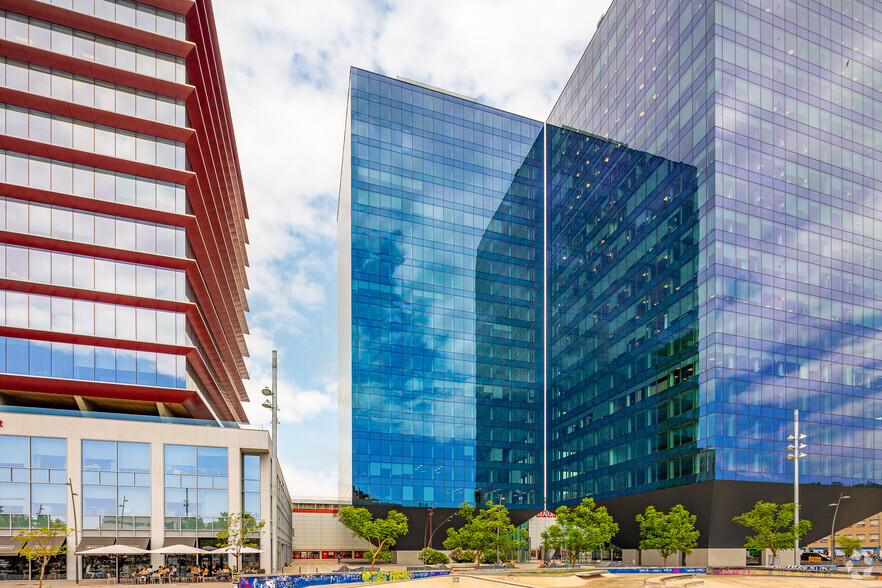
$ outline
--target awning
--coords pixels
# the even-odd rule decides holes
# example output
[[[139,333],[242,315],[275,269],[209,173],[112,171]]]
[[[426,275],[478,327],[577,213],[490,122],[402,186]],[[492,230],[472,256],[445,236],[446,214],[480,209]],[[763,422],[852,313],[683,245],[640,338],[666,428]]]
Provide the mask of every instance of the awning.
[[[22,547],[24,543],[20,538],[16,537],[7,536],[5,537],[0,537],[0,555],[14,555]]]
[[[115,538],[113,537],[83,537],[77,547],[76,552],[108,546],[114,544]]]
[[[164,541],[163,547],[169,547],[175,545],[184,545],[192,547],[196,547],[196,537],[166,537]]]
[[[150,539],[149,537],[116,537],[116,545],[126,545],[143,549],[147,549]]]
[[[30,543],[34,546],[35,541],[39,541],[40,549],[44,547],[48,549],[56,549],[61,547],[66,541],[66,537],[62,536],[57,536],[36,540],[32,539]]]

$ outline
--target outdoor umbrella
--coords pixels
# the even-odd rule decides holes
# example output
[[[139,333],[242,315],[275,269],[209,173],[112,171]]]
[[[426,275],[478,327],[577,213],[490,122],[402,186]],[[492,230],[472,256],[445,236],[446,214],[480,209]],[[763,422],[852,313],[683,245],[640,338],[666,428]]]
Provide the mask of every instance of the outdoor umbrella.
[[[237,555],[237,560],[236,562],[237,568],[241,567],[239,559],[241,555],[246,554],[262,553],[264,551],[253,547],[247,546],[242,546],[239,550],[238,555],[236,552],[236,548],[232,546],[227,546],[229,547],[219,548],[216,552]]]

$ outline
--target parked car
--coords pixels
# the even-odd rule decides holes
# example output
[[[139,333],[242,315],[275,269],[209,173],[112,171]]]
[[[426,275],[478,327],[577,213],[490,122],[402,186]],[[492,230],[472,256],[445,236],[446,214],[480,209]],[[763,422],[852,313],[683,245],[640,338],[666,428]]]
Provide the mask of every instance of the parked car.
[[[827,555],[823,553],[815,552],[805,552],[801,554],[801,563],[830,563],[832,562],[831,558]]]

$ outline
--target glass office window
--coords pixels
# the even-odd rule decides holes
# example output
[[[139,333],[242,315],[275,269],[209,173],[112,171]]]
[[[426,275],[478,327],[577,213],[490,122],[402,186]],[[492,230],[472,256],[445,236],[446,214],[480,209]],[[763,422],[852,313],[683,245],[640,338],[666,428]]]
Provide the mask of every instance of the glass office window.
[[[181,355],[135,351],[130,350],[3,337],[0,341],[0,373],[53,377],[68,377],[76,380],[124,383],[182,389],[186,386],[186,358]]]
[[[125,0],[38,0],[95,17],[175,39],[186,40],[186,27],[185,20],[182,15],[170,12],[137,2]]]
[[[87,440],[82,441],[83,494],[83,525],[85,529],[106,530],[121,530],[148,529],[150,525],[151,484],[150,469],[150,445],[146,443]]]
[[[251,514],[256,520],[260,520],[260,455],[242,454],[242,510]]]
[[[182,270],[170,269],[52,251],[0,244],[0,276],[13,280],[26,281],[151,298],[181,301],[186,301],[186,273]]]
[[[186,214],[186,188],[180,185],[83,166],[7,151],[0,150],[0,179],[10,184],[34,187],[61,193],[103,200],[182,214]],[[8,225],[11,230],[27,231],[23,223],[20,230]]]
[[[221,524],[218,520],[222,512],[229,512],[228,477],[228,449],[220,447],[190,446],[165,444],[164,484],[165,488],[165,521],[166,529],[187,531],[204,530],[210,531],[221,529]]]
[[[186,169],[186,153],[184,144],[176,142],[47,113],[0,103],[0,127],[5,126],[6,134],[12,136],[92,153],[125,159],[142,163],[181,170]],[[31,179],[30,187],[49,189],[48,177],[38,176]]]
[[[55,438],[0,435],[0,495],[3,507],[0,511],[0,531],[5,530],[7,535],[11,531],[42,527],[54,522],[66,523],[67,507],[69,502],[66,463],[67,439]]]
[[[183,58],[157,52],[44,21],[5,11],[0,11],[0,37],[16,43],[30,45],[41,49],[98,63],[177,83],[186,83],[186,70]]]

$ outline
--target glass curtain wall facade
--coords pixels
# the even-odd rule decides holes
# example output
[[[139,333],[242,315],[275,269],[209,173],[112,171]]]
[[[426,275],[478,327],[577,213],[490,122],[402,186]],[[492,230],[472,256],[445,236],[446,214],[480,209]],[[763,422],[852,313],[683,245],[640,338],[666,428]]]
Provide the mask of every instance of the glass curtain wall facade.
[[[869,500],[882,481],[882,373],[877,360],[882,339],[882,186],[873,172],[882,164],[882,7],[863,0],[614,0],[543,127],[529,120],[512,182],[499,187],[499,213],[484,217],[488,231],[476,247],[475,357],[467,356],[465,373],[474,378],[474,455],[503,456],[502,438],[534,448],[530,434],[546,435],[548,505],[572,504],[587,496],[604,500],[632,521],[638,500],[691,501],[700,512],[704,545],[731,547],[743,544],[742,531],[730,522],[758,498],[787,502],[792,491],[793,467],[784,457],[794,409],[808,438],[801,476],[807,502],[822,510],[840,484]],[[402,215],[430,209],[416,208],[427,179],[395,170],[412,153],[429,148],[413,140],[419,133],[394,133],[424,123],[406,108],[399,115],[395,94],[382,83],[421,94],[426,90],[354,72],[339,224],[348,231],[340,249],[345,276],[353,288],[340,297],[352,303],[341,341],[341,361],[351,352],[351,372],[341,374],[341,409],[350,428],[355,496],[402,504],[433,503],[439,498],[406,499],[391,489],[393,478],[424,455],[394,449],[397,438],[388,434],[411,418],[397,397],[406,386],[429,383],[418,348],[393,347],[398,335],[395,294],[423,289],[424,273],[408,271],[409,249],[392,247],[385,236],[409,237]],[[432,155],[466,155],[462,169],[433,161],[431,185],[451,188],[452,213],[434,212],[431,255],[451,276],[472,272],[471,257],[444,256],[451,241],[444,231],[466,232],[475,225],[466,208],[475,201],[458,181],[478,178],[468,161],[484,162],[483,177],[513,171],[506,161],[493,161],[494,138],[458,152],[456,121],[450,128],[438,103],[433,131],[452,132],[453,146]],[[424,436],[443,437],[445,415],[456,414],[453,390],[435,389],[435,398],[446,398],[452,414],[435,406],[413,414]],[[545,278],[516,282],[533,266],[499,273],[535,245],[544,248]],[[536,358],[546,369],[536,387],[521,386],[519,365],[504,362]],[[544,212],[538,231],[519,233],[522,201]],[[457,309],[459,291],[434,289],[432,303]],[[547,325],[512,318],[531,316],[532,292],[548,297],[539,307]],[[454,476],[472,503],[472,487],[461,480],[480,479],[480,468]],[[505,404],[533,399],[529,391],[546,388],[545,404]],[[513,287],[499,306],[491,296],[501,282]],[[442,485],[443,467],[423,478],[425,485]],[[523,336],[539,333],[548,343],[535,348]],[[495,257],[498,235],[506,235],[504,257]],[[624,528],[620,540],[636,543],[636,529]],[[416,384],[394,379],[400,365]],[[408,415],[385,426],[385,414]],[[461,496],[445,494],[444,504],[455,505]]]
[[[548,375],[550,502],[555,505],[578,502],[584,497],[599,499],[710,478],[713,458],[697,446],[698,412],[698,373],[697,290],[698,238],[695,169],[580,132],[548,126]]]
[[[432,89],[354,69],[351,75],[350,116],[351,183],[341,190],[342,219],[351,215],[351,226],[342,223],[341,260],[351,265],[351,326],[341,317],[341,354],[352,350],[351,394],[345,389],[340,402],[351,403],[351,433],[341,426],[341,450],[351,454],[351,493],[356,501],[453,507],[465,502],[492,500],[526,508],[541,506],[542,441],[541,430],[542,391],[541,374],[542,190],[536,148],[542,141],[542,124]]]
[[[700,403],[704,414],[697,433],[701,446],[715,453],[713,474],[716,479],[792,483],[793,470],[781,456],[794,408],[799,410],[810,448],[801,479],[809,483],[859,485],[878,483],[882,474],[879,454],[880,374],[876,359],[880,337],[878,271],[878,179],[873,175],[882,147],[878,126],[882,77],[878,51],[882,13],[877,4],[848,0],[834,3],[721,0],[707,3],[646,1],[640,6],[614,1],[550,118],[691,164],[698,168],[701,244],[699,263]],[[635,48],[627,54],[613,50],[619,44]]]

